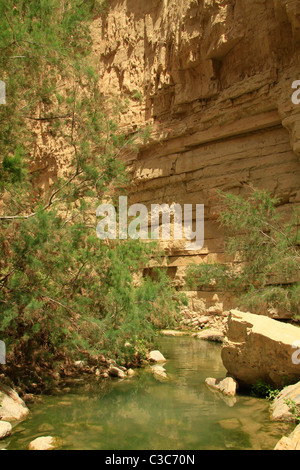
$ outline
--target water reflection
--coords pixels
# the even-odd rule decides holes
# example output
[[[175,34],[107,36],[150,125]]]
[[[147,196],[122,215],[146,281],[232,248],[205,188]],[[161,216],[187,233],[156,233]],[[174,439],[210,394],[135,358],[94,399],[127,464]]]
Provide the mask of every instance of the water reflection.
[[[220,356],[220,345],[185,337],[177,338],[167,337],[161,339],[159,347],[161,351],[168,360],[164,366],[169,380],[160,381],[153,373],[150,368],[140,369],[136,377],[126,380],[111,379],[105,382],[81,383],[70,386],[70,390],[54,396],[46,396],[32,408],[30,417],[23,423],[16,427],[12,437],[3,443],[9,449],[26,449],[30,441],[42,435],[53,435],[63,439],[65,449],[144,450],[255,449],[272,449],[280,438],[291,430],[287,425],[270,423],[268,405],[265,401],[245,396],[238,396],[234,402],[207,387],[204,382],[207,377],[221,377],[226,375]]]

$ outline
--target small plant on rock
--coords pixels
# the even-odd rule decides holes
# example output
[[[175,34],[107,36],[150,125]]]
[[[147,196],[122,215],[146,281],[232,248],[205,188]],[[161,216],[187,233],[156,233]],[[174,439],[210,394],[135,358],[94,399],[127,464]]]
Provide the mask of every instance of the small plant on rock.
[[[256,397],[259,398],[264,398],[270,401],[274,401],[280,392],[280,390],[272,388],[272,387],[261,379],[260,379],[252,386],[251,391],[251,395]]]

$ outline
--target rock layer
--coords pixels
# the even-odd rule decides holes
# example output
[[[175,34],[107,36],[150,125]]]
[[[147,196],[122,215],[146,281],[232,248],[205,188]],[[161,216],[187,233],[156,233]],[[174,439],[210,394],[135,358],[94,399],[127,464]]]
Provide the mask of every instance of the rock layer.
[[[295,346],[300,344],[300,328],[288,324],[284,324],[276,320],[263,316],[232,310],[229,316],[225,340],[223,344],[222,353],[222,357],[223,363],[229,374],[236,378],[241,385],[249,387],[256,383],[260,379],[269,384],[276,387],[282,387],[290,383],[294,383],[300,380],[300,366],[295,356],[296,351]]]
[[[139,142],[139,151],[124,150],[122,157],[127,163],[132,176],[131,201],[145,204],[149,208],[153,203],[205,204],[205,243],[202,249],[195,252],[187,251],[184,243],[174,240],[161,242],[170,258],[168,270],[176,285],[183,287],[187,267],[191,262],[222,261],[224,249],[223,235],[216,223],[217,201],[214,190],[220,189],[243,195],[249,183],[259,188],[267,189],[280,198],[280,210],[288,215],[290,210],[300,203],[300,105],[292,104],[293,82],[300,79],[299,69],[300,49],[299,2],[292,0],[202,0],[170,0],[124,1],[112,0],[107,17],[95,20],[92,30],[93,43],[100,77],[100,88],[105,94],[118,95],[128,100],[128,108],[122,115],[121,128],[129,134],[138,128],[150,125],[150,141],[146,144]],[[191,310],[203,312],[213,305],[211,292],[189,292]],[[230,298],[227,304],[223,308],[230,309]]]
[[[150,141],[136,140],[137,151],[125,146],[119,155],[127,164],[132,180],[129,190],[131,203],[143,203],[150,209],[151,204],[205,204],[205,243],[201,250],[189,251],[181,240],[168,240],[161,242],[169,257],[168,273],[178,287],[184,288],[187,267],[191,262],[224,261],[224,236],[216,221],[218,206],[216,188],[242,195],[246,193],[248,184],[271,191],[280,199],[280,210],[288,217],[293,208],[300,204],[300,104],[292,103],[293,83],[300,79],[300,23],[299,2],[295,0],[138,0],[110,0],[107,14],[94,20],[91,31],[94,54],[90,61],[98,67],[100,91],[109,98],[120,97],[119,103],[128,102],[120,118],[121,130],[130,136],[139,129],[150,128]],[[32,172],[39,170],[36,184],[47,192],[59,176],[67,176],[74,149],[67,147],[50,134],[47,122],[38,122],[32,130],[37,139],[34,151]],[[214,305],[213,297],[218,288],[213,287],[207,291],[189,291],[190,310],[202,313]],[[220,297],[226,310],[231,307],[231,299]],[[288,314],[276,312],[278,318]],[[91,212],[95,214],[96,208],[91,207]]]

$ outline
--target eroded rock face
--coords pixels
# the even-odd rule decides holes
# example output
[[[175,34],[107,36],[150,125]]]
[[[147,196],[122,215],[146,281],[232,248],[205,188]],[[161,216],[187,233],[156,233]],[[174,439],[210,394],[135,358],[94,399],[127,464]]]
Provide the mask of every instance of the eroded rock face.
[[[185,250],[185,242],[174,240],[161,242],[170,258],[168,272],[178,286],[184,286],[187,265],[192,261],[196,263],[222,261],[224,249],[223,235],[216,223],[216,189],[227,190],[237,194],[245,194],[249,183],[277,194],[281,202],[281,207],[287,214],[300,200],[300,106],[292,103],[292,83],[300,78],[300,21],[299,2],[292,0],[220,0],[181,0],[161,0],[125,1],[111,0],[107,18],[95,20],[92,30],[94,48],[98,63],[101,90],[106,94],[117,94],[129,100],[128,110],[122,114],[121,127],[128,133],[140,127],[151,125],[150,141],[146,145],[141,141],[137,152],[126,148],[122,154],[132,176],[131,203],[144,203],[150,211],[151,204],[205,204],[205,243],[202,249],[194,252]],[[191,310],[203,313],[215,304],[212,299],[215,290],[212,285],[211,292],[189,292]],[[270,316],[284,317],[284,312],[270,312]],[[224,299],[224,309],[231,308],[230,299]]]
[[[282,387],[288,383],[294,383],[300,380],[300,365],[295,363],[295,343],[300,340],[300,328],[287,324],[282,323],[268,317],[232,310],[229,315],[225,341],[224,340],[222,351],[222,357],[223,363],[229,374],[235,377],[241,385],[250,386],[254,384],[260,379],[271,385],[278,387]]]
[[[216,188],[244,195],[249,183],[258,188],[269,190],[280,199],[280,209],[288,215],[300,201],[300,105],[292,103],[292,83],[300,79],[300,23],[299,0],[180,0],[110,0],[107,16],[94,20],[91,31],[94,54],[91,59],[99,74],[99,89],[108,97],[120,96],[120,104],[125,98],[129,106],[121,113],[120,128],[129,135],[138,129],[150,126],[150,140],[145,144],[142,138],[135,141],[138,151],[125,147],[119,156],[127,163],[132,180],[129,190],[131,203],[144,203],[150,211],[151,204],[205,204],[205,242],[202,250],[188,251],[181,240],[165,240],[162,244],[170,258],[168,271],[176,286],[184,286],[187,266],[191,263],[224,261],[224,236],[216,222],[218,204]],[[74,152],[73,146],[68,147],[50,134],[46,122],[39,122],[32,128],[37,140],[34,150],[32,170],[40,169],[36,185],[47,191],[59,176],[66,175]],[[215,305],[213,298],[217,288],[213,286],[209,292],[188,291],[191,311],[206,314],[206,310]],[[231,300],[220,296],[226,310],[232,307]],[[284,318],[285,312],[270,312],[273,317]]]

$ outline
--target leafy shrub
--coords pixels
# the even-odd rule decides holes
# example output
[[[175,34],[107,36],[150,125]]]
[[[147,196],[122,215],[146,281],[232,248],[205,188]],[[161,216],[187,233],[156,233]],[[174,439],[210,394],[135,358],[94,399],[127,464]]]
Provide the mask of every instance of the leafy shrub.
[[[128,361],[128,351],[124,346],[126,341],[132,344],[132,352],[143,343],[145,347],[153,341],[156,329],[171,322],[178,305],[167,277],[161,272],[155,280],[136,278],[144,265],[157,254],[157,247],[133,241],[100,241],[96,236],[96,208],[104,199],[116,203],[119,195],[124,193],[128,179],[124,165],[118,158],[121,149],[134,143],[135,136],[128,138],[121,133],[111,116],[107,117],[105,109],[107,103],[99,92],[98,77],[91,60],[91,40],[89,28],[91,20],[100,13],[102,2],[74,0],[66,2],[58,0],[8,0],[0,4],[0,76],[5,80],[8,95],[7,106],[0,106],[0,197],[1,201],[0,222],[0,335],[7,345],[7,367],[26,370],[31,368],[51,370],[73,362],[75,358],[94,357],[103,353]],[[41,135],[53,142],[59,142],[62,154],[67,150],[70,160],[65,172],[45,189],[40,188],[39,177],[51,162],[58,162],[58,156],[51,153],[51,144],[47,161],[40,161],[37,169],[33,155]],[[113,99],[109,105],[116,115],[120,110]]]
[[[236,297],[236,304],[257,313],[265,313],[272,308],[285,311],[297,318],[300,313],[300,289],[299,274],[300,270],[299,233],[299,213],[295,212],[288,223],[277,209],[279,202],[277,198],[271,196],[267,191],[250,188],[251,192],[248,197],[237,196],[229,193],[219,193],[222,203],[219,219],[220,226],[225,233],[225,242],[226,262],[222,263],[194,265],[188,270],[187,283],[194,288],[215,288]]]
[[[252,386],[251,391],[251,395],[260,398],[264,398],[270,401],[276,400],[275,399],[280,392],[280,390],[272,388],[269,384],[265,383],[262,379],[260,379]]]

